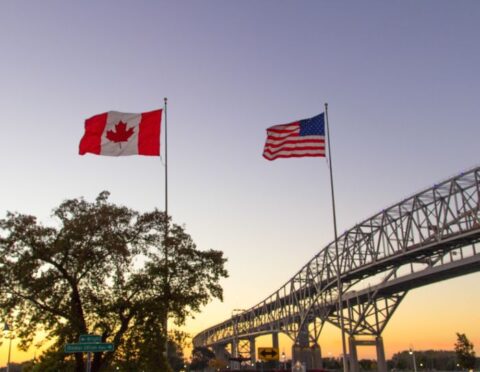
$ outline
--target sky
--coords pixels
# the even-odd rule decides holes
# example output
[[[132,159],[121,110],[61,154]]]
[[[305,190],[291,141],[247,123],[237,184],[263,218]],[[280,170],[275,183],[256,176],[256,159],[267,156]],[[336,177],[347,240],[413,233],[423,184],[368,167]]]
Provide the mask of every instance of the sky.
[[[168,167],[169,211],[176,223],[183,224],[200,249],[216,249],[224,252],[230,277],[222,281],[225,301],[213,301],[182,328],[193,335],[230,317],[234,308],[248,309],[275,291],[333,239],[328,166],[325,159],[309,158],[268,161],[261,157],[267,128],[320,114],[328,101],[338,223],[340,233],[382,209],[437,182],[479,164],[480,73],[480,3],[476,1],[338,1],[166,1],[5,1],[0,2],[0,102],[2,114],[0,142],[0,218],[9,210],[32,214],[48,225],[51,210],[65,199],[82,196],[91,201],[103,190],[111,191],[111,201],[142,211],[164,208],[164,157],[122,157],[78,156],[78,145],[86,118],[105,111],[142,112],[162,108],[164,97],[168,97]],[[456,332],[465,332],[480,353],[479,293],[480,273],[476,273],[410,291],[383,334],[387,357],[403,349],[453,349]],[[341,353],[339,330],[327,326],[320,339],[324,355]],[[374,357],[374,349],[359,349],[360,357]],[[6,344],[0,350],[0,366],[6,361]],[[14,349],[13,361],[26,357]],[[288,349],[282,338],[280,348]]]

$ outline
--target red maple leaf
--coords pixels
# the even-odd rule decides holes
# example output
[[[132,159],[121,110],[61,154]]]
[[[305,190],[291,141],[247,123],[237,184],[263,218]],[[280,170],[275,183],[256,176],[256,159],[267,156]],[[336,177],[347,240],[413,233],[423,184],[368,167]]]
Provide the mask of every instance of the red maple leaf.
[[[134,133],[134,128],[129,128],[127,131],[127,124],[121,121],[115,125],[115,131],[111,130],[108,130],[106,136],[109,140],[117,143],[120,142],[126,142],[128,141],[130,136]]]

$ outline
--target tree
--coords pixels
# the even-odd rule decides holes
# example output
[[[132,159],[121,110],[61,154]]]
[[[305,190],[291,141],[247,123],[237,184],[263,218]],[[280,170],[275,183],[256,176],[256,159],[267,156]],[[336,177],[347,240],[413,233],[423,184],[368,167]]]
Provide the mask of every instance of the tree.
[[[101,192],[94,202],[87,202],[83,198],[67,200],[53,210],[53,217],[57,222],[56,227],[44,226],[33,216],[8,212],[6,218],[0,220],[0,309],[9,309],[0,319],[10,322],[21,340],[20,348],[27,349],[39,331],[45,332],[54,342],[44,359],[51,365],[66,363],[74,358],[75,372],[84,371],[83,354],[66,355],[62,352],[65,344],[78,342],[80,334],[100,334],[103,342],[114,342],[115,353],[95,353],[92,366],[93,372],[105,369],[114,362],[125,361],[132,363],[133,370],[138,370],[140,363],[144,369],[169,371],[163,353],[165,346],[165,327],[167,316],[179,325],[213,298],[222,299],[223,291],[218,281],[227,275],[223,253],[215,250],[199,251],[183,227],[171,223],[170,218],[158,210],[142,213],[108,202],[109,192]]]
[[[377,370],[377,364],[375,360],[367,359],[360,359],[359,362],[360,368],[363,370]]]
[[[474,345],[470,342],[465,334],[456,333],[457,337],[457,341],[455,344],[455,350],[458,362],[462,368],[471,369],[475,368],[475,361],[476,361],[474,349]]]
[[[415,359],[418,367],[421,363],[427,370],[454,370],[456,365],[455,352],[450,350],[415,350]],[[409,350],[404,350],[393,355],[390,363],[390,367],[399,370],[411,369],[413,365],[413,356],[411,355]]]
[[[142,343],[136,344],[130,339],[126,341],[129,348],[125,348],[124,358],[117,358],[115,361],[115,366],[119,366],[121,371],[130,371],[135,372],[141,370],[154,371],[159,370],[159,363],[157,359],[159,356],[158,351],[153,347],[151,347],[142,340]],[[184,369],[185,359],[183,351],[187,344],[177,336],[181,334],[183,339],[186,334],[177,330],[175,331],[169,332],[169,336],[167,350],[167,354],[168,364],[172,371],[177,372]],[[140,339],[135,338],[137,343]]]
[[[169,332],[169,337],[167,357],[170,365],[175,372],[179,371],[184,370],[184,366],[186,361],[183,352],[184,349],[192,344],[188,341],[191,339],[190,335],[184,332],[177,330]]]
[[[202,370],[208,367],[211,360],[215,359],[215,354],[209,349],[205,347],[195,347],[192,352],[192,361],[190,367],[191,370],[194,371],[198,370]]]

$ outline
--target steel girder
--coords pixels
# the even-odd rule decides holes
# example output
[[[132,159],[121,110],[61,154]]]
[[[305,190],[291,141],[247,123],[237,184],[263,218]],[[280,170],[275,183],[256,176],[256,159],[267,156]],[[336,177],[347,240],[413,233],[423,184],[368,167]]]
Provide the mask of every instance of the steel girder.
[[[397,307],[409,289],[480,270],[480,255],[476,244],[480,239],[480,181],[480,166],[435,185],[383,210],[346,231],[337,239],[339,256],[337,262],[335,241],[326,246],[277,291],[253,307],[197,334],[193,340],[194,346],[208,346],[218,343],[230,342],[235,337],[245,338],[275,332],[283,332],[295,341],[301,328],[313,323],[312,338],[317,338],[325,321],[338,325],[340,316],[344,317],[347,333],[356,334],[380,335]],[[341,277],[343,313],[339,313],[337,274]]]

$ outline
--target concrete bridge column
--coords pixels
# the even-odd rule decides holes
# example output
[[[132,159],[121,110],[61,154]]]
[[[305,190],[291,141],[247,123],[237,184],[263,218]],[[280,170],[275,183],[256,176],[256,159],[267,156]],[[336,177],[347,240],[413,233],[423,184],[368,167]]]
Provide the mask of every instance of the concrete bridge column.
[[[239,340],[237,339],[233,339],[231,343],[231,356],[235,358],[238,357],[239,353],[238,351],[239,347]],[[234,369],[238,369],[240,366],[239,362],[235,361],[231,361],[230,364],[231,368]]]
[[[350,353],[349,355],[349,359],[350,369],[349,367],[350,372],[359,372],[360,370],[358,360],[357,350],[357,346],[356,341],[354,336],[349,337],[349,349]]]
[[[228,362],[227,353],[225,347],[227,345],[223,344],[216,344],[214,345],[213,346],[213,351],[215,355],[215,358],[223,361]]]
[[[273,332],[272,335],[272,347],[278,350],[279,352],[279,336],[278,332]],[[275,364],[276,369],[279,365],[279,364],[277,361]]]
[[[239,340],[235,339],[231,342],[231,356],[234,357],[238,357],[238,341]]]
[[[252,364],[255,364],[256,360],[256,346],[255,337],[253,337],[249,339],[250,358]]]
[[[294,364],[298,361],[301,361],[301,348],[299,344],[297,343],[296,343],[292,345],[292,364]]]
[[[323,365],[321,353],[321,349],[319,344],[315,342],[311,348],[312,356],[312,368],[323,368]]]
[[[278,332],[274,332],[273,334],[272,332],[272,347],[278,349],[279,347],[279,337]]]
[[[360,368],[359,367],[357,351],[357,346],[376,346],[377,362],[377,370],[380,372],[387,372],[387,366],[385,356],[383,341],[382,337],[378,336],[373,340],[371,339],[356,340],[354,336],[349,337],[349,343],[350,355],[349,362],[350,366],[349,371],[352,372],[359,372]]]
[[[308,324],[304,324],[300,330],[297,338],[297,342],[292,347],[292,360],[294,364],[297,361],[299,361],[305,365],[307,369],[313,367],[313,355],[312,351],[309,346],[309,341]]]
[[[375,340],[377,355],[377,368],[379,372],[387,372],[387,367],[384,348],[383,339],[381,336],[377,336]]]

